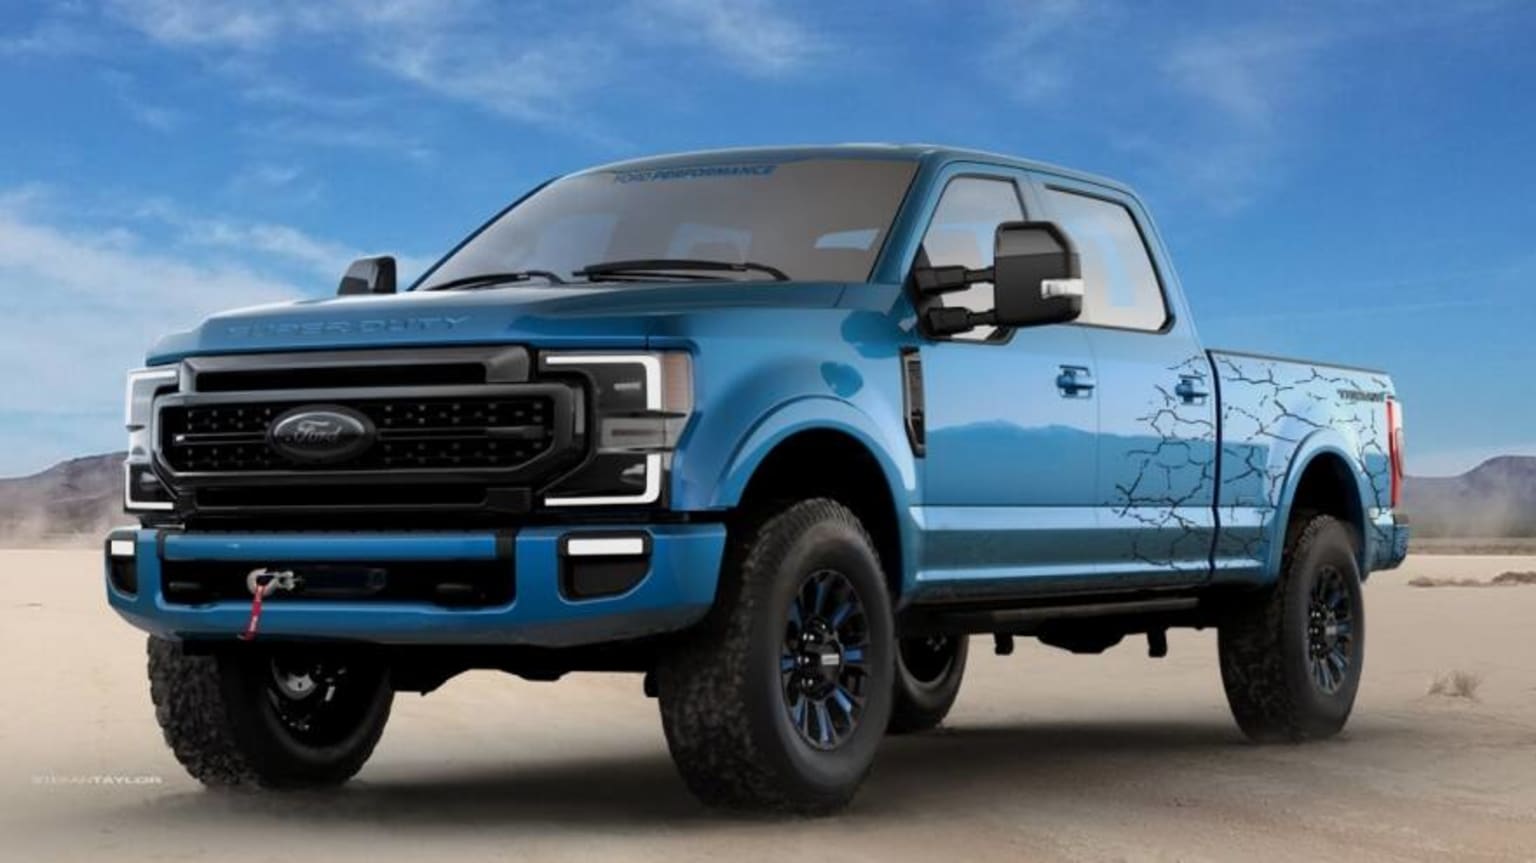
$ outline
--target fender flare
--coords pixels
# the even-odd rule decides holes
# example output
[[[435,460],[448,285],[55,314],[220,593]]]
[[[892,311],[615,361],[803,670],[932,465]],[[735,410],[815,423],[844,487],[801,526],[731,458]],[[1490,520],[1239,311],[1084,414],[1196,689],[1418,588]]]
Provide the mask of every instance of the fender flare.
[[[1357,453],[1350,448],[1348,439],[1336,429],[1320,429],[1304,437],[1294,450],[1275,508],[1275,515],[1270,530],[1270,539],[1265,570],[1272,577],[1278,577],[1288,528],[1293,511],[1294,502],[1302,478],[1317,458],[1327,455],[1337,456],[1345,463],[1354,481],[1354,503],[1360,515],[1360,523],[1355,526],[1360,537],[1359,559],[1362,575],[1368,571],[1368,562],[1373,559],[1372,537],[1368,528],[1370,517],[1368,502],[1374,498]]]
[[[739,505],[747,487],[765,460],[781,443],[799,432],[830,431],[845,434],[869,452],[882,474],[892,501],[901,561],[901,595],[905,596],[914,582],[922,551],[922,536],[914,521],[912,505],[917,498],[917,465],[903,428],[894,438],[889,430],[851,403],[832,397],[819,395],[802,397],[782,403],[761,417],[733,452],[714,487],[713,507],[731,510]]]
[[[904,434],[894,439],[870,416],[849,402],[825,395],[809,395],[782,402],[759,418],[732,453],[714,487],[711,503],[712,507],[731,508],[736,506],[757,469],[778,444],[796,433],[807,431],[837,431],[852,437],[869,451],[885,476],[892,498],[899,510],[910,506],[916,489],[916,463]]]

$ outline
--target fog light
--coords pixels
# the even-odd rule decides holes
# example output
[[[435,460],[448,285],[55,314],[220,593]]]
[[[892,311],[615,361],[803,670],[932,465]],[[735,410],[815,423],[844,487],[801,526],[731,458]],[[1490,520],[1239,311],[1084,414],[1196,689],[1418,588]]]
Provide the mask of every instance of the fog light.
[[[565,535],[561,540],[560,585],[562,594],[569,599],[585,600],[618,595],[632,590],[650,573],[651,543],[649,535],[644,533],[583,534]]]
[[[136,543],[131,534],[118,533],[109,537],[106,544],[106,566],[108,580],[113,589],[122,594],[133,596],[138,592],[136,561]]]

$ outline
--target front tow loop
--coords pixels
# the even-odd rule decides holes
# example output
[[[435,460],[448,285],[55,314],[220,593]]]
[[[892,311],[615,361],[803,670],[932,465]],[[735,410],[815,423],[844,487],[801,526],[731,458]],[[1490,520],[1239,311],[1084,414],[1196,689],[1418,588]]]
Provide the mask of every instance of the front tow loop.
[[[266,597],[276,592],[285,590],[290,591],[298,587],[298,578],[292,570],[275,571],[264,568],[259,568],[249,573],[246,580],[247,588],[253,597],[249,619],[244,630],[238,637],[241,641],[251,641],[256,637],[263,608],[263,602]]]

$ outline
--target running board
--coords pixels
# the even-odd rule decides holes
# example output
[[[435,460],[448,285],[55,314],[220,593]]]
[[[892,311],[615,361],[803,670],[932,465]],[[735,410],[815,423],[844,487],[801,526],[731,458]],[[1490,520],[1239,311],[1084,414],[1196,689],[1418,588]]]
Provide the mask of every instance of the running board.
[[[1174,625],[1197,625],[1197,616],[1192,614],[1200,605],[1197,597],[1169,597],[1136,600],[1110,601],[1070,604],[1055,604],[998,609],[944,610],[930,606],[911,609],[902,621],[902,635],[998,633],[1033,635],[1046,625],[1088,620],[1123,623],[1125,632],[1148,631]]]

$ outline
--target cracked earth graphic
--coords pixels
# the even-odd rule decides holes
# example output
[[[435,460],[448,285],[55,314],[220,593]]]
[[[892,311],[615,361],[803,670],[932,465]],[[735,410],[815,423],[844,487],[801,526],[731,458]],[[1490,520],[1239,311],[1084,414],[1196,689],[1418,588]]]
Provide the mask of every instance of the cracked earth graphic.
[[[1216,498],[1224,543],[1217,556],[1267,561],[1273,520],[1295,455],[1310,435],[1330,429],[1342,434],[1356,467],[1367,477],[1365,522],[1377,548],[1390,547],[1391,536],[1369,516],[1388,505],[1391,480],[1382,397],[1391,391],[1387,380],[1377,375],[1319,368],[1288,362],[1214,352],[1221,414],[1217,424],[1207,404],[1192,404],[1177,392],[1160,387],[1138,420],[1149,432],[1124,454],[1123,479],[1117,483],[1117,514],[1149,529],[1134,541],[1133,555],[1143,563],[1172,568],[1202,554],[1210,526],[1195,518]],[[1168,369],[1179,377],[1210,378],[1210,367],[1204,355],[1194,355]]]

